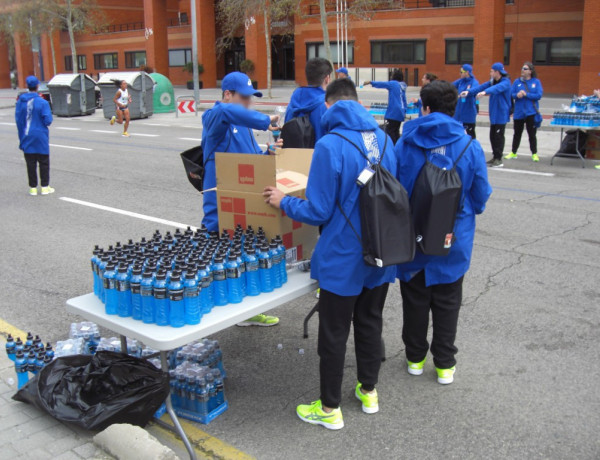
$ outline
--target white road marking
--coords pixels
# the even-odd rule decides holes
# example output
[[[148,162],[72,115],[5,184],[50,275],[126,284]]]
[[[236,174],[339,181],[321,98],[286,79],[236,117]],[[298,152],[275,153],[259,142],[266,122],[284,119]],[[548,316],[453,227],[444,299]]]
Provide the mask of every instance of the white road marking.
[[[201,142],[201,139],[199,138],[194,138],[182,137],[177,139],[183,140],[197,142]]]
[[[14,126],[17,124],[13,122],[0,122],[0,125],[13,126]]]
[[[117,132],[117,131],[99,130],[91,130],[89,131],[94,132],[108,134],[116,134]]]
[[[70,149],[81,150],[87,151],[91,151],[94,149],[88,148],[73,146],[71,146],[55,144],[48,144],[53,147],[54,147]]]
[[[56,127],[56,129],[62,130],[66,130],[73,131],[81,130],[81,128],[67,127]]]
[[[149,126],[158,126],[165,127],[169,127],[172,125],[167,124],[155,123],[141,123],[142,125]]]
[[[172,227],[187,229],[188,225],[181,223],[168,220],[146,215],[111,207],[89,202],[66,197],[60,197],[61,200],[68,202],[85,206],[131,217],[166,225]],[[197,230],[195,226],[190,226],[193,231]]]
[[[130,133],[131,136],[151,137],[158,137],[161,136],[157,134],[153,134],[135,133]]]
[[[182,127],[187,128],[198,129],[202,129],[202,126],[198,125],[182,125]]]
[[[488,170],[492,171],[496,171],[521,174],[535,175],[549,177],[553,177],[556,175],[553,173],[537,172],[533,171],[519,170],[504,168],[488,168]]]

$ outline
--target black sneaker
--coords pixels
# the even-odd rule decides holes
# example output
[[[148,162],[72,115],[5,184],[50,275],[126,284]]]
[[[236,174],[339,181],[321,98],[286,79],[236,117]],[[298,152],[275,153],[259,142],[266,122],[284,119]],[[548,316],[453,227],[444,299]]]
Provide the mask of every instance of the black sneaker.
[[[493,162],[494,162],[494,158],[491,159],[486,162],[486,163],[488,166],[492,166]]]
[[[502,160],[500,159],[494,159],[491,164],[491,167],[494,168],[501,168],[504,166]]]

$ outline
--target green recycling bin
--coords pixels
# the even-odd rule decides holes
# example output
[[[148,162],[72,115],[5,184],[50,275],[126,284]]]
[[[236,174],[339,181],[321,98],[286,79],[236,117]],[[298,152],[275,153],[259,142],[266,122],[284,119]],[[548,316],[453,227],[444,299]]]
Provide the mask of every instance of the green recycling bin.
[[[175,103],[175,98],[173,86],[169,79],[164,75],[157,73],[151,73],[150,75],[155,82],[153,100],[154,98],[154,113],[171,113],[176,111]]]

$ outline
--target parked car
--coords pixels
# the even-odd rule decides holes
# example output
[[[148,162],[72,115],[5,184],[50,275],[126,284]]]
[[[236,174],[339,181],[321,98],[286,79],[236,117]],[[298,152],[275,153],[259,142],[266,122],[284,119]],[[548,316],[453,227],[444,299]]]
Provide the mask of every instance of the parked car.
[[[46,100],[50,105],[51,110],[52,108],[52,103],[49,90],[47,84],[47,82],[40,82],[38,89],[38,94]],[[28,92],[28,89],[19,89],[17,95],[16,100],[18,100],[21,95]]]

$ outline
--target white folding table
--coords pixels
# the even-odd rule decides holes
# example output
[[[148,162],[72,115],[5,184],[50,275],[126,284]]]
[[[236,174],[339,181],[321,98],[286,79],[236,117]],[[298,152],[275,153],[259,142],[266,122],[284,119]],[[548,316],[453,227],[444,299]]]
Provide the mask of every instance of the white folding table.
[[[560,151],[560,146],[562,146],[562,142],[564,137],[565,130],[577,130],[576,137],[576,145],[575,147],[577,155],[582,163],[582,168],[585,168],[586,166],[585,158],[583,152],[581,152],[579,148],[579,144],[580,132],[587,132],[589,136],[591,131],[596,131],[600,130],[600,127],[589,127],[570,125],[550,125],[561,129],[561,135],[560,140],[559,149],[553,156],[551,160],[551,165],[553,164],[554,158],[558,157],[567,158],[574,158],[573,154],[564,153]]]
[[[246,297],[240,304],[230,304],[220,307],[214,307],[210,313],[202,317],[200,324],[196,325],[189,325],[179,328],[146,324],[141,321],[107,314],[101,301],[92,293],[70,299],[66,303],[68,312],[80,315],[84,318],[119,334],[121,338],[121,349],[126,350],[126,338],[128,337],[141,341],[146,345],[159,351],[161,360],[162,369],[168,369],[167,358],[167,352],[227,328],[251,317],[282,305],[316,289],[317,285],[316,281],[310,279],[310,274],[296,270],[288,271],[288,283],[270,293],[265,293],[255,297]],[[167,411],[174,424],[174,431],[181,436],[191,459],[196,459],[195,453],[173,409],[170,394],[166,400]]]

